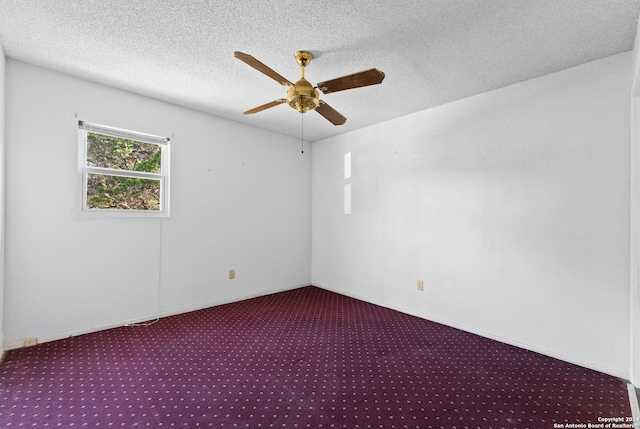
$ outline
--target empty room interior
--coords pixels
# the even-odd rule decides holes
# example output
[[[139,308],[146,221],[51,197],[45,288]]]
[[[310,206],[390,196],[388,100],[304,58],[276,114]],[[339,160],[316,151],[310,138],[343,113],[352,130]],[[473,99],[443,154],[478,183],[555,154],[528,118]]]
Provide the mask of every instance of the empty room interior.
[[[634,385],[640,387],[640,108],[639,0],[431,1],[324,0],[320,2],[268,1],[0,1],[0,427],[248,427],[442,428],[465,427],[639,427],[640,419]],[[123,172],[89,163],[89,137],[104,134],[158,148],[158,172]],[[144,208],[109,202],[115,191],[91,185],[104,175],[157,183],[158,203]],[[101,192],[101,206],[91,206],[94,192]]]

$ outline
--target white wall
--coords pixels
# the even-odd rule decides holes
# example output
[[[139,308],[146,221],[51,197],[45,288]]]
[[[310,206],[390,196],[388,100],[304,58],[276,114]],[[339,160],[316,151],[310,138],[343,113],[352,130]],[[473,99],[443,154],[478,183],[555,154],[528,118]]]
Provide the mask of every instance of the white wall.
[[[135,321],[175,313],[310,284],[310,146],[301,154],[299,140],[63,75],[12,60],[7,60],[6,193],[6,245],[5,344],[9,347],[20,346],[25,338],[36,337],[44,341]],[[171,137],[171,217],[166,219],[87,219],[76,216],[77,119]],[[236,280],[228,280],[228,269],[236,269]]]
[[[0,357],[1,359],[4,351],[4,254],[5,232],[5,176],[4,172],[5,168],[5,71],[6,63],[3,49],[0,44]]]
[[[312,284],[528,348],[622,377],[629,377],[629,100],[632,54],[625,53],[315,143],[312,168]],[[352,151],[352,215],[343,215],[343,155]],[[424,280],[424,293],[416,290],[416,280]]]
[[[4,344],[13,348],[34,336],[43,341],[166,314],[170,314],[309,284],[313,284],[549,354],[627,378],[629,365],[629,95],[632,54],[626,53],[316,143],[301,156],[297,140],[52,72],[12,60],[6,61],[6,238]],[[76,217],[76,119],[172,137],[172,217],[168,219],[84,219]],[[343,215],[343,162],[344,153],[353,152],[353,215]],[[425,292],[414,290],[417,278],[425,280]],[[237,279],[227,280],[229,268],[236,269]]]

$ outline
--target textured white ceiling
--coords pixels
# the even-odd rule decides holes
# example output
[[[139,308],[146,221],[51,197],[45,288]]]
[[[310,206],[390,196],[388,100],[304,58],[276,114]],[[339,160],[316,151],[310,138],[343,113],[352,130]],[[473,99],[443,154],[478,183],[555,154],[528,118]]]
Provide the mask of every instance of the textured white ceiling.
[[[287,89],[232,56],[236,50],[250,54],[293,82],[299,78],[299,68],[293,56],[297,50],[309,50],[316,56],[305,72],[308,80],[314,83],[375,67],[386,73],[386,79],[379,85],[320,96],[349,120],[337,128],[313,111],[304,115],[304,139],[314,141],[632,49],[640,6],[640,0],[333,0],[313,1],[291,0],[0,0],[0,41],[8,57],[300,138],[301,115],[284,104],[248,117],[241,112],[284,96]]]

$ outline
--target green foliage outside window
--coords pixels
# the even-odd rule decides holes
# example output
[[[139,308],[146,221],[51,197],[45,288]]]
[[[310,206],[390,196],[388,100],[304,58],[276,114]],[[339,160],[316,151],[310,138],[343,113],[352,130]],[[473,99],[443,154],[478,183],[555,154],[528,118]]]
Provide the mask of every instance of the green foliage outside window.
[[[160,180],[113,175],[92,173],[87,176],[87,209],[160,210]],[[161,145],[146,143],[95,133],[87,132],[87,166],[139,172],[160,173],[161,169]]]

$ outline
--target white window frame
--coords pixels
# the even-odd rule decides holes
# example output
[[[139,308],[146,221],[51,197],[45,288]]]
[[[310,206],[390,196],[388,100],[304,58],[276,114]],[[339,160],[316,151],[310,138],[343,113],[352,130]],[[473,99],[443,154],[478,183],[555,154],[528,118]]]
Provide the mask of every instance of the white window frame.
[[[78,212],[79,216],[102,217],[169,217],[169,193],[170,138],[153,135],[96,124],[78,121],[78,186],[81,193],[78,199]],[[98,209],[87,208],[87,186],[89,174],[100,174],[114,176],[160,180],[160,210]],[[161,160],[160,173],[154,173],[87,166],[87,135],[90,132],[128,139],[146,143],[161,145]]]

